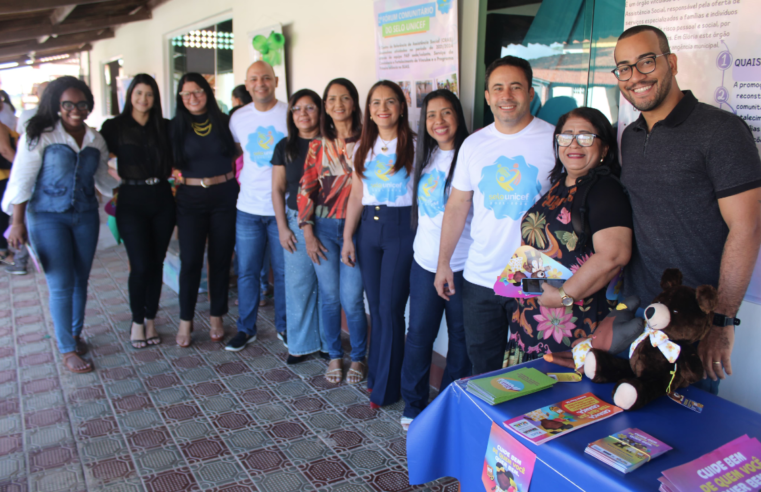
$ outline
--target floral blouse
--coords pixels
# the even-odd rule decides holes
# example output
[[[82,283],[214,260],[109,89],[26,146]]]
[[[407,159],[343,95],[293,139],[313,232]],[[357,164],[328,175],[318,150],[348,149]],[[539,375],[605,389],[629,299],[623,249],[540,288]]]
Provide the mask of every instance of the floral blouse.
[[[519,309],[514,312],[511,328],[511,340],[515,340],[519,349],[527,354],[541,354],[569,350],[574,340],[587,337],[594,332],[598,324],[618,302],[606,299],[606,287],[570,307],[548,308],[538,304],[538,298],[518,299]],[[522,244],[531,246],[560,263],[574,273],[595,253],[591,236],[583,246],[579,244],[571,222],[571,213],[576,187],[567,188],[564,175],[524,216],[521,224]],[[611,227],[632,227],[631,207],[622,187],[618,181],[611,178],[602,178],[590,190],[587,196],[588,217],[592,236],[595,232]]]

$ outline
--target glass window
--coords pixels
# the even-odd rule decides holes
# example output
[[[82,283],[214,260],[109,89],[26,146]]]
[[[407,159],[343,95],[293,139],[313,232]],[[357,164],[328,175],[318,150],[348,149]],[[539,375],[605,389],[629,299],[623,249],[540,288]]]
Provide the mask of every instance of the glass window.
[[[172,116],[175,112],[174,102],[179,80],[186,72],[197,72],[204,76],[214,91],[217,102],[221,110],[226,113],[232,108],[231,99],[231,92],[235,86],[233,70],[233,20],[228,20],[170,38],[170,62],[171,84],[172,94],[170,95]]]

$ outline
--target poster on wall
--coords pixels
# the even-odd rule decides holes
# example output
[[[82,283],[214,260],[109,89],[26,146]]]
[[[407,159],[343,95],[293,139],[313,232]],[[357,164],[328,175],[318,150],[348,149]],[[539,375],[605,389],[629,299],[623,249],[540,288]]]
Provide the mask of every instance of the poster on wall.
[[[624,29],[641,24],[653,25],[663,30],[669,39],[671,50],[678,58],[678,79],[681,90],[691,90],[698,100],[718,107],[736,114],[748,124],[756,141],[757,148],[761,151],[761,41],[756,20],[761,13],[761,3],[743,0],[626,0]],[[761,305],[761,255],[756,263],[754,273],[745,299]],[[619,136],[626,124],[633,122],[640,114],[621,96],[619,119]]]
[[[282,32],[282,27],[279,23],[265,27],[247,33],[247,39],[250,58],[251,63],[262,60],[270,64],[274,68],[275,75],[278,79],[278,85],[276,91],[276,98],[281,101],[288,102],[288,97],[285,58],[285,39]]]
[[[457,31],[458,21],[456,0],[377,0],[374,5],[376,33],[376,72],[378,79],[390,80],[399,84],[405,95],[410,112],[410,123],[416,132],[422,102],[426,95],[436,89],[448,89],[459,96],[459,74],[458,65],[459,53]]]

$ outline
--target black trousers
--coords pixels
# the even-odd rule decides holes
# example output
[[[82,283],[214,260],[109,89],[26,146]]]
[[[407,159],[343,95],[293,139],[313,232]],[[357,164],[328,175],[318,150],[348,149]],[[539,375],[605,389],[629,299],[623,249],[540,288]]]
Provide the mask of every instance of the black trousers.
[[[177,192],[177,221],[179,234],[181,267],[179,283],[180,287],[180,320],[193,321],[203,265],[205,247],[208,239],[208,285],[210,304],[210,315],[217,317],[228,313],[229,271],[235,243],[236,206],[239,187],[235,179],[205,188],[199,186],[181,186]]]
[[[116,213],[116,218],[118,229],[126,248],[130,265],[130,273],[128,282],[131,312],[134,323],[143,324],[145,319],[154,319],[158,310],[162,284],[163,263],[175,224],[176,215],[174,199],[168,181],[155,185],[122,185],[119,192]]]
[[[0,209],[0,250],[4,250],[8,248],[8,243],[4,236],[4,231],[8,228],[9,222],[9,216]],[[2,200],[4,193],[8,183],[8,179],[0,180],[0,201]]]
[[[502,297],[495,294],[493,289],[474,284],[464,279],[463,286],[463,302],[465,337],[469,357],[473,364],[473,375],[481,374],[502,368],[509,330],[510,321],[518,305],[515,299]]]

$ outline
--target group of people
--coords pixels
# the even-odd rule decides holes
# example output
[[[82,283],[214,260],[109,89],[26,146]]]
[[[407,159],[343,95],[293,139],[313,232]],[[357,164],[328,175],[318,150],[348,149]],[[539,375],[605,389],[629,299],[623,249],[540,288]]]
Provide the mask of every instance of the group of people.
[[[609,282],[625,270],[624,292],[648,302],[657,294],[663,269],[680,267],[687,285],[718,285],[720,319],[699,346],[709,384],[731,372],[732,323],[750,279],[750,269],[761,245],[761,162],[750,130],[740,118],[697,101],[676,83],[677,63],[661,30],[641,25],[623,32],[615,49],[616,75],[623,96],[643,114],[624,131],[620,150],[612,124],[595,108],[578,108],[561,117],[555,126],[532,116],[533,78],[530,62],[508,55],[487,67],[485,96],[496,121],[469,136],[460,100],[445,88],[425,96],[417,133],[410,126],[408,101],[399,85],[383,79],[370,88],[363,109],[355,85],[345,78],[333,79],[320,95],[308,88],[295,92],[286,103],[275,98],[278,79],[269,65],[260,60],[248,68],[240,106],[230,117],[221,112],[206,78],[192,72],[178,82],[175,118],[163,119],[156,80],[142,73],[131,82],[122,114],[104,123],[100,134],[83,123],[93,106],[93,95],[83,82],[66,76],[51,83],[19,143],[2,206],[13,217],[8,241],[16,248],[27,240],[27,232],[45,270],[58,345],[67,367],[73,372],[89,372],[93,365],[80,357],[88,348],[81,337],[87,282],[99,231],[95,187],[107,196],[119,185],[116,220],[130,260],[129,290],[133,346],[137,349],[161,342],[154,325],[161,288],[161,266],[176,223],[180,242],[180,321],[176,341],[182,348],[191,345],[194,313],[207,244],[211,339],[222,342],[232,257],[237,263],[239,311],[236,333],[224,348],[237,352],[255,340],[268,246],[274,282],[275,326],[293,365],[318,352],[330,360],[325,377],[332,384],[344,379],[340,310],[344,311],[352,350],[347,383],[367,382],[373,408],[405,399],[404,428],[427,406],[433,344],[445,315],[449,339],[442,389],[456,379],[501,368],[509,338],[529,355],[568,350],[575,339],[588,337],[613,306],[604,295]],[[541,296],[519,300],[494,295],[493,285],[519,245],[531,246],[574,272],[560,289],[544,283]],[[109,155],[117,156],[118,181],[108,174]],[[366,295],[371,321],[369,357],[364,299]],[[178,187],[174,197],[169,181],[174,168]],[[574,209],[583,209],[580,232]],[[237,182],[235,160],[243,160]],[[404,320],[409,298],[409,326]]]

